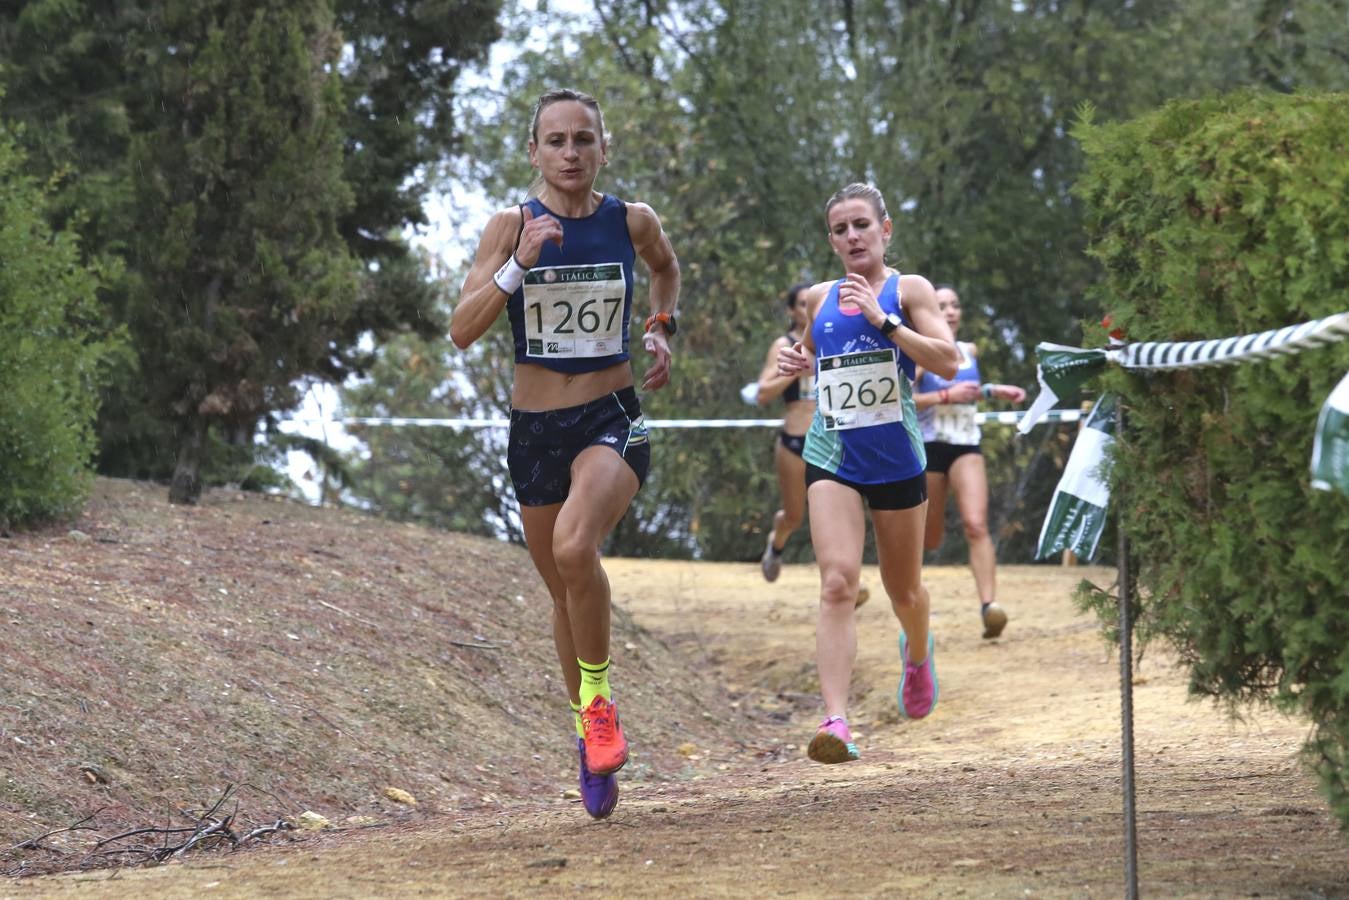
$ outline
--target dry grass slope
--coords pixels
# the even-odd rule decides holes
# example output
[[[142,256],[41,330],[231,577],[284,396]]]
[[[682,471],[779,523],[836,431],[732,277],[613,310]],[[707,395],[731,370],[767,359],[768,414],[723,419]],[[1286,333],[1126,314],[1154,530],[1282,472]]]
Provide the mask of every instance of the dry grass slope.
[[[314,810],[336,823],[425,819],[446,812],[509,806],[559,794],[574,778],[575,752],[551,639],[549,601],[521,548],[238,492],[211,491],[197,508],[171,507],[161,486],[101,479],[82,519],[70,526],[0,538],[0,849],[0,871],[21,874],[115,863],[117,856],[88,855],[94,841],[132,827],[186,823],[219,798],[227,785],[237,785],[237,830]],[[647,736],[624,775],[629,783],[670,778],[679,761],[665,758],[687,737],[700,741],[714,726],[700,714],[714,690],[688,662],[616,609],[614,627],[635,702],[625,717]],[[13,845],[95,814],[85,830],[57,834],[20,851]],[[389,786],[410,792],[416,806],[387,799]],[[753,723],[742,722],[737,733],[753,735]]]

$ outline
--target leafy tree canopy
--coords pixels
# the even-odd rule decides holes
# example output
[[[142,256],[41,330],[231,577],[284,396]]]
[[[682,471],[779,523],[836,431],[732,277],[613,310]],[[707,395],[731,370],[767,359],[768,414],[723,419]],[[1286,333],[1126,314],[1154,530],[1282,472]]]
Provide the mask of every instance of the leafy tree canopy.
[[[1083,169],[1081,149],[1069,133],[1079,104],[1092,102],[1103,120],[1126,119],[1174,98],[1278,78],[1282,87],[1312,86],[1344,76],[1349,67],[1320,27],[1334,23],[1336,3],[1144,1],[1132,4],[851,2],[843,4],[754,0],[683,0],[638,4],[595,0],[584,14],[540,20],[515,11],[506,20],[508,41],[528,49],[472,98],[467,164],[458,174],[502,205],[520,201],[532,177],[525,151],[533,100],[545,90],[568,85],[597,95],[605,111],[611,151],[599,188],[655,207],[680,257],[684,285],[673,384],[643,401],[651,417],[743,416],[737,388],[756,376],[769,344],[784,326],[781,295],[794,282],[838,275],[824,235],[823,204],[832,192],[850,180],[872,180],[884,193],[896,225],[891,258],[895,266],[959,288],[966,311],[962,337],[980,342],[983,369],[992,380],[1032,384],[1031,348],[1038,340],[1078,341],[1082,322],[1100,319],[1091,289],[1101,274],[1086,252],[1083,205],[1071,188]],[[769,431],[709,431],[656,434],[651,478],[613,539],[615,552],[685,553],[746,560],[759,554],[776,492]],[[984,451],[989,456],[994,522],[1005,556],[1030,559],[1041,514],[1071,442],[1071,431],[1043,427],[1025,441],[991,430]],[[448,360],[461,373],[459,405],[488,403],[499,413],[507,407],[509,372],[497,363],[506,349],[503,323],[479,345]],[[488,457],[471,478],[499,476],[498,460]],[[958,529],[951,529],[945,559],[963,555]],[[431,466],[421,474],[427,480],[451,478]]]

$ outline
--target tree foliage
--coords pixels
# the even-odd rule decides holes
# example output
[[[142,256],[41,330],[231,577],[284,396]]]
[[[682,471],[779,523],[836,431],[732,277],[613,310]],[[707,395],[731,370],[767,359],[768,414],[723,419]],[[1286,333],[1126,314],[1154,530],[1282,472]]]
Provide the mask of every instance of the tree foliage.
[[[961,337],[978,341],[987,377],[1028,386],[1034,381],[1029,349],[1039,340],[1076,342],[1082,322],[1100,318],[1089,292],[1100,271],[1087,256],[1082,203],[1070,190],[1082,167],[1081,150],[1069,134],[1077,106],[1091,101],[1102,120],[1128,119],[1168,99],[1261,80],[1250,54],[1276,61],[1290,86],[1344,76],[1334,43],[1306,34],[1302,56],[1258,24],[1272,7],[1266,2],[1086,4],[1053,2],[1002,4],[864,0],[841,4],[747,0],[676,0],[639,4],[596,0],[582,16],[555,16],[543,40],[537,19],[508,18],[508,41],[525,48],[499,79],[472,95],[467,167],[459,173],[502,205],[520,201],[532,176],[525,153],[532,101],[546,89],[566,85],[598,95],[612,140],[599,189],[655,207],[680,257],[684,286],[672,384],[642,401],[649,417],[743,417],[737,388],[756,376],[770,342],[785,328],[781,295],[794,281],[834,277],[841,270],[824,240],[823,204],[847,180],[872,179],[886,195],[896,226],[891,259],[899,268],[958,286],[967,311]],[[771,430],[656,432],[651,477],[613,538],[613,551],[748,559],[758,555],[776,498]],[[1041,514],[1071,444],[1071,431],[1046,426],[1015,442],[1009,430],[988,430],[993,523],[1005,558],[1030,559]],[[449,362],[467,376],[494,369],[503,323],[483,343]],[[473,400],[502,414],[508,405],[509,379],[503,376]],[[1299,3],[1297,17],[1330,20],[1334,3]],[[961,531],[952,528],[942,559],[963,555]],[[494,478],[500,471],[489,458],[486,468],[459,477]],[[804,541],[792,541],[788,554],[805,553]]]
[[[296,403],[292,382],[303,375],[337,382],[370,363],[368,342],[405,329],[433,335],[446,324],[424,266],[408,250],[402,229],[425,222],[421,206],[429,169],[455,147],[454,84],[464,60],[479,59],[496,35],[496,0],[408,4],[342,0],[281,2],[37,0],[0,7],[0,72],[9,89],[2,109],[23,122],[31,169],[56,183],[48,214],[58,227],[81,211],[87,251],[125,259],[126,280],[108,284],[103,294],[110,320],[129,324],[136,354],[118,373],[99,422],[102,467],[111,474],[162,478],[179,469],[179,499],[194,497],[200,464],[212,480],[240,476],[255,462],[252,441],[257,425]]]
[[[178,440],[171,499],[192,503],[200,492],[200,457],[209,422],[248,435],[266,412],[295,405],[294,380],[316,369],[329,355],[334,325],[347,317],[356,293],[355,267],[335,226],[352,199],[341,177],[340,86],[329,70],[339,49],[324,3],[277,2],[184,4],[163,17],[163,41],[145,69],[145,96],[132,112],[139,126],[130,143],[129,164],[139,174],[133,196],[133,219],[142,226],[127,240],[132,269],[125,307],[117,311],[136,333],[150,406],[171,412]]]
[[[1193,691],[1231,700],[1270,699],[1306,715],[1316,728],[1309,745],[1337,816],[1349,826],[1349,580],[1349,497],[1309,488],[1308,464],[1318,408],[1349,366],[1349,342],[1288,357],[1225,368],[1183,370],[1144,377],[1112,374],[1109,384],[1129,400],[1128,427],[1118,444],[1112,500],[1121,510],[1138,572],[1140,633],[1167,638],[1190,667]],[[1280,95],[1264,93],[1176,103],[1126,124],[1094,125],[1089,118],[1076,130],[1091,164],[1078,189],[1091,210],[1092,254],[1105,269],[1097,294],[1132,340],[1210,339],[1263,331],[1344,311],[1349,304],[1349,213],[1341,201],[1349,187],[1349,94]],[[1098,592],[1096,602],[1109,617],[1116,602]]]
[[[105,277],[115,271],[115,263],[82,263],[77,239],[72,231],[52,232],[42,214],[44,200],[42,187],[22,172],[22,154],[14,144],[8,127],[0,122],[0,529],[66,515],[78,508],[87,493],[94,442],[93,424],[98,405],[98,391],[110,358],[121,346],[118,334],[101,334],[95,292]]]
[[[402,521],[414,521],[463,532],[523,541],[523,534],[504,467],[506,430],[502,429],[467,430],[433,427],[352,426],[350,430],[362,439],[365,448],[352,463],[349,490],[386,516]],[[403,416],[425,418],[497,416],[494,405],[474,403],[472,398],[495,395],[501,383],[509,378],[512,357],[506,350],[484,360],[484,367],[467,374],[449,367],[444,341],[428,341],[410,333],[385,344],[366,381],[344,390],[344,408],[351,417]]]
[[[466,64],[481,60],[499,35],[497,20],[501,0],[439,0],[435,2],[372,0],[331,0],[344,53],[339,72],[343,102],[344,179],[354,199],[339,220],[339,229],[352,253],[364,263],[362,288],[353,313],[338,339],[327,369],[318,372],[336,384],[370,364],[370,352],[358,339],[367,332],[379,339],[408,330],[427,338],[445,333],[449,323],[427,268],[407,243],[406,230],[428,225],[424,202],[435,171],[460,151],[462,138],[455,112],[459,75]]]

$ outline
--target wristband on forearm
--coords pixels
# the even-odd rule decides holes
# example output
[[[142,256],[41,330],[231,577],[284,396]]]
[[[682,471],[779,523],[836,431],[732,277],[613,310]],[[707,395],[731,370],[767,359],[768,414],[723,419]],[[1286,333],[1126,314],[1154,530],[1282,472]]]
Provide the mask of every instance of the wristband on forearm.
[[[492,278],[497,287],[508,295],[513,295],[522,283],[528,269],[520,264],[512,254]]]
[[[939,404],[949,404],[949,391],[944,388],[939,390]]]
[[[983,383],[981,386],[981,393],[984,398],[992,398],[995,386],[993,383]]]

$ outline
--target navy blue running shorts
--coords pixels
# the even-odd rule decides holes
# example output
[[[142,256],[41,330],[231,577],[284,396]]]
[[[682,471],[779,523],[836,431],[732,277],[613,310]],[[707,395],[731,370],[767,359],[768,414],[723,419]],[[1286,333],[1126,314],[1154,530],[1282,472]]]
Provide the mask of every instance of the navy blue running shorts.
[[[805,439],[805,435],[792,435],[782,430],[779,435],[779,439],[782,445],[785,449],[799,457],[803,457]]]
[[[919,506],[927,500],[926,473],[921,473],[911,478],[898,481],[873,484],[857,483],[840,477],[820,467],[807,463],[806,480],[807,486],[819,481],[832,481],[849,487],[861,494],[872,510],[902,510]]]
[[[580,405],[561,409],[535,412],[511,410],[507,458],[509,470],[520,506],[544,506],[563,502],[568,495],[571,481],[571,465],[578,455],[589,446],[609,446],[626,461],[638,478],[639,485],[645,481],[650,465],[650,447],[648,434],[635,389],[630,386]]]

